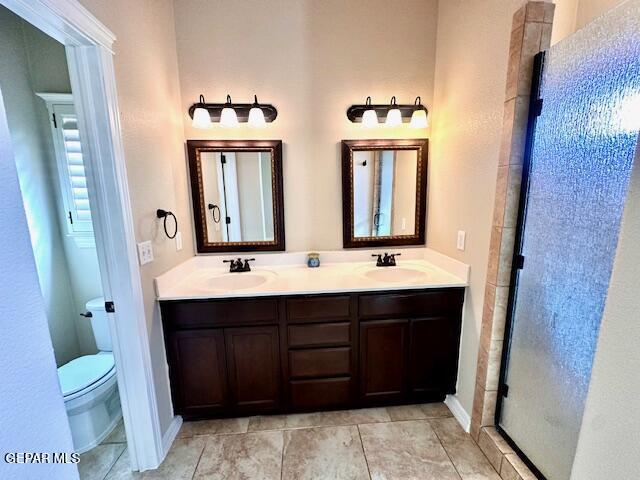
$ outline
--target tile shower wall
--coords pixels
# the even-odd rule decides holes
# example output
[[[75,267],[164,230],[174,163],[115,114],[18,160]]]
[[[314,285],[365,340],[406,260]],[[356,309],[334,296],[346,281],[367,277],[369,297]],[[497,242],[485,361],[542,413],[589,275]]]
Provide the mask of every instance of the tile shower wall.
[[[502,135],[488,265],[475,392],[472,416],[471,431],[473,437],[478,440],[481,427],[493,425],[497,395],[498,381],[503,342],[505,320],[519,196],[533,64],[533,57],[536,53],[549,47],[554,8],[553,4],[542,2],[529,2],[514,14],[509,57]]]
[[[640,0],[631,0],[549,49],[546,55],[540,96],[544,99],[542,112],[537,121],[530,164],[525,225],[522,248],[526,266],[519,271],[506,381],[510,394],[504,399],[500,425],[549,479],[569,479],[591,375],[591,369],[618,239],[619,228],[636,147],[640,98],[640,34],[637,27],[640,16]]]

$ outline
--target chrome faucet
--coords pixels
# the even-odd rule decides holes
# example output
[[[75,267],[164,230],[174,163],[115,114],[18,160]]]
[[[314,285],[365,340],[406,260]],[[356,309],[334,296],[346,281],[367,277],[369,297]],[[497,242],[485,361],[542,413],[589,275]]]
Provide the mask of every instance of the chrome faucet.
[[[251,271],[249,261],[255,261],[255,258],[248,259],[242,260],[240,257],[235,260],[223,260],[223,263],[230,263],[229,273],[238,273]]]
[[[401,255],[401,253],[389,254],[385,251],[384,257],[380,254],[372,254],[372,257],[377,257],[376,266],[379,267],[387,267],[396,266],[396,261],[395,257]]]

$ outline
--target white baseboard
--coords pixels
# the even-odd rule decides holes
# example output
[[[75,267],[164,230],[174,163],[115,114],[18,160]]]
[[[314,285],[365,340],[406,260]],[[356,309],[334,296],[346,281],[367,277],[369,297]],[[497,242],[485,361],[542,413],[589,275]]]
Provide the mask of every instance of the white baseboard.
[[[174,417],[172,422],[167,430],[164,434],[162,440],[162,446],[163,450],[162,455],[162,461],[165,459],[181,427],[183,422],[182,417],[178,415]]]
[[[447,395],[444,402],[448,407],[456,419],[465,431],[465,432],[469,433],[471,420],[469,413],[463,407],[456,396],[452,395]]]

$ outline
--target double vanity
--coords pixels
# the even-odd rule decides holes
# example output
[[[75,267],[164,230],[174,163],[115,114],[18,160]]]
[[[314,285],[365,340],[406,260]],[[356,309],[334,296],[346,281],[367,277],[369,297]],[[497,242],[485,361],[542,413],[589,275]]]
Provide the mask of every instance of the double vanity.
[[[297,254],[261,255],[250,272],[230,273],[220,257],[197,257],[155,280],[161,308],[175,413],[188,418],[204,418],[412,403],[443,400],[446,394],[455,392],[462,308],[466,279],[464,267],[457,266],[457,276],[420,257],[425,250],[403,251],[408,258],[391,267],[375,267],[375,261],[345,261],[341,258],[315,269],[307,268]]]
[[[308,268],[305,254],[285,252],[282,143],[278,141],[248,140],[244,141],[194,140],[187,144],[197,251],[201,254],[155,279],[161,311],[175,413],[190,419],[306,411],[434,401],[442,401],[446,395],[455,392],[464,294],[468,276],[468,267],[424,247],[427,193],[427,139],[406,140],[359,140],[342,142],[343,250],[310,255]]]

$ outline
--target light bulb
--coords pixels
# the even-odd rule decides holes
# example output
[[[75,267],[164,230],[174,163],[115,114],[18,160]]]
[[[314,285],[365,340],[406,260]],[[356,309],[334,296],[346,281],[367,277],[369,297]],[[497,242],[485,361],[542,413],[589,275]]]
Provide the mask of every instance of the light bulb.
[[[262,128],[266,126],[266,122],[263,110],[261,109],[257,99],[257,95],[254,95],[254,102],[249,112],[248,119],[248,126],[256,128]]]
[[[256,128],[262,128],[266,126],[266,121],[264,115],[264,113],[260,107],[255,106],[250,109],[248,119],[248,126]]]
[[[211,128],[211,119],[208,110],[202,107],[197,107],[194,111],[193,115],[192,126],[199,129],[207,129]]]
[[[220,125],[227,128],[232,127],[237,127],[238,123],[237,115],[235,111],[232,107],[224,107],[221,112],[220,121]]]
[[[423,129],[428,127],[428,123],[427,114],[425,110],[415,110],[412,115],[410,123],[410,128]]]
[[[378,125],[378,119],[376,111],[374,109],[370,109],[364,111],[362,118],[362,124],[363,128],[372,128]]]
[[[195,105],[196,107],[193,112],[192,125],[195,128],[202,129],[206,129],[211,128],[211,120],[210,115],[208,111],[205,107],[206,102],[202,93],[199,97],[199,102]]]
[[[385,123],[386,126],[390,127],[394,127],[398,126],[402,124],[402,117],[401,112],[399,108],[391,108],[388,112]]]
[[[220,125],[225,128],[234,127],[238,126],[238,120],[237,115],[232,105],[232,101],[230,95],[227,95],[225,107],[221,110],[220,119]]]

